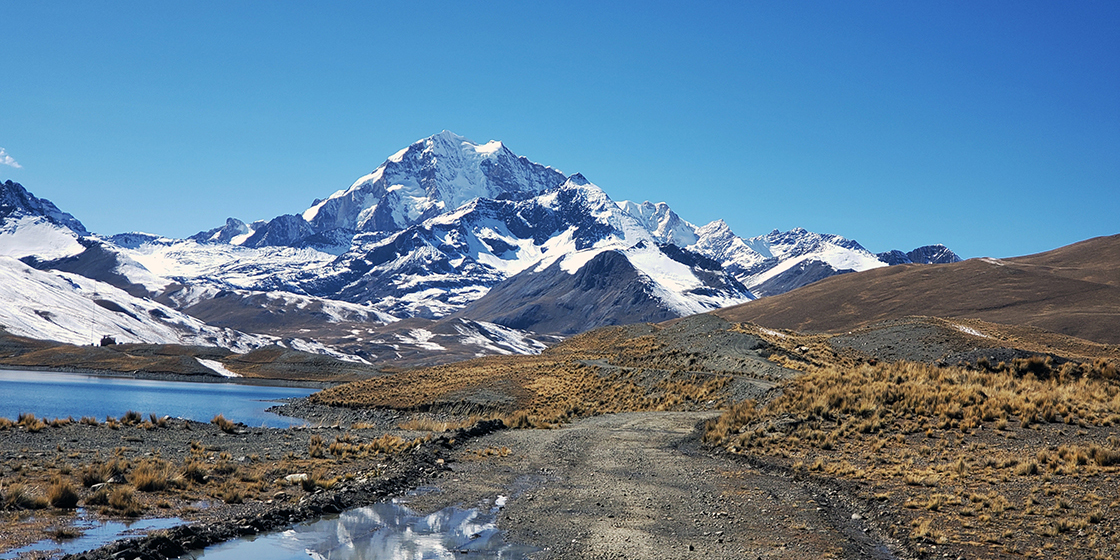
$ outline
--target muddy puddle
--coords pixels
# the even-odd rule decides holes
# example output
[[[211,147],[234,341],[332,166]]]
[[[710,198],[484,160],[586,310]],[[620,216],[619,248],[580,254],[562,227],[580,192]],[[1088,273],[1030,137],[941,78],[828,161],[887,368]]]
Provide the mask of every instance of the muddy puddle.
[[[189,554],[180,559],[235,560],[273,559],[280,560],[312,559],[321,560],[418,560],[454,558],[493,559],[521,559],[538,549],[506,542],[494,521],[506,499],[500,496],[490,508],[466,509],[451,507],[426,515],[414,512],[401,502],[386,502],[348,511],[339,515],[297,525],[284,531],[231,541]]]
[[[24,547],[0,553],[0,560],[7,560],[29,555],[55,558],[94,549],[119,539],[131,537],[141,537],[155,530],[164,529],[183,524],[179,518],[143,519],[124,521],[108,521],[91,519],[85,516],[83,511],[79,510],[79,515],[67,528],[82,534],[78,537],[66,539],[45,539]]]

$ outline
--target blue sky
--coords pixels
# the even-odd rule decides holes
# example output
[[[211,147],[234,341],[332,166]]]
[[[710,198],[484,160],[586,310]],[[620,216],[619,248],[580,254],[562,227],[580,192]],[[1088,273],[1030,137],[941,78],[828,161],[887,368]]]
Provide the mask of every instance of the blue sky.
[[[742,237],[798,227],[855,238],[873,252],[942,242],[965,257],[1026,255],[1120,229],[1120,2],[816,2],[642,3],[428,2],[381,6],[366,2],[0,2],[0,180],[13,179],[70,212],[98,234],[137,230],[179,237],[220,225],[228,215],[249,221],[298,212],[356,179],[411,142],[447,129],[480,142],[497,139],[519,154],[569,173],[581,172],[615,199],[664,201],[696,225],[722,217]]]

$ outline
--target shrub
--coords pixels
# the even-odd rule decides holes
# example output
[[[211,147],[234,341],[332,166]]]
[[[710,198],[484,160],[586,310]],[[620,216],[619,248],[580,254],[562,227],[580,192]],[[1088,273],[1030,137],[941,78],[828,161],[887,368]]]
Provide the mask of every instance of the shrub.
[[[181,476],[186,480],[202,484],[206,482],[207,478],[207,473],[200,462],[195,460],[190,460],[182,467]]]
[[[18,419],[17,424],[32,433],[38,432],[47,426],[47,424],[39,419],[32,413],[20,413]]]
[[[130,474],[130,481],[139,491],[146,492],[162,491],[173,485],[169,466],[166,462],[158,460],[151,460],[140,463]]]
[[[224,432],[234,434],[232,433],[237,433],[237,428],[235,423],[225,418],[223,414],[217,414],[211,421],[211,423],[219,427]]]
[[[137,424],[141,422],[143,418],[141,413],[135,411],[129,410],[120,418],[120,422],[125,425],[133,425]]]
[[[127,487],[120,487],[109,493],[108,500],[108,505],[113,508],[120,511],[126,515],[135,517],[141,513],[142,509],[141,505],[137,502],[132,489]]]
[[[12,484],[3,495],[2,502],[5,509],[13,510],[22,509],[42,509],[47,507],[48,503],[47,499],[37,495],[33,492],[32,488],[24,484]]]
[[[77,493],[70,482],[66,480],[56,479],[49,488],[47,498],[50,504],[56,508],[67,509],[72,509],[77,506],[79,497]]]
[[[320,458],[324,457],[324,440],[317,434],[311,436],[309,443],[309,456],[315,458]]]

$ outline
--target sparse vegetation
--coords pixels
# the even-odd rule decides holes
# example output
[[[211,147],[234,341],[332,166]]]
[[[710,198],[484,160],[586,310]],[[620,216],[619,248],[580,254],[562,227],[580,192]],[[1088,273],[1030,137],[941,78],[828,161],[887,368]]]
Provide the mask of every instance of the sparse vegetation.
[[[54,507],[62,509],[72,509],[76,507],[79,501],[79,495],[69,480],[65,480],[57,477],[52,483],[48,490],[47,499],[50,504]]]
[[[1106,499],[1089,492],[1085,481],[1120,506],[1120,441],[1085,440],[1066,435],[1068,430],[1097,430],[1098,434],[1116,425],[1116,413],[1120,408],[1120,388],[1113,363],[1103,360],[1057,366],[1049,359],[1031,358],[969,368],[906,363],[848,366],[808,365],[806,374],[787,383],[781,395],[767,403],[743,402],[707,424],[704,439],[739,453],[776,460],[797,470],[862,481],[873,489],[871,494],[914,514],[908,536],[920,548],[930,544],[964,546],[970,558],[988,547],[1004,547],[1024,526],[1051,546],[1049,550],[1091,550],[1083,546],[1049,540],[1073,532],[1086,532],[1108,517],[1098,506]]]
[[[230,433],[237,433],[237,424],[225,418],[223,414],[217,414],[211,421],[211,423],[219,427],[223,432]]]
[[[49,503],[47,499],[37,494],[31,486],[24,484],[17,483],[9,486],[0,493],[0,502],[5,510],[36,510],[46,508]]]
[[[157,459],[144,460],[136,466],[129,475],[130,481],[136,489],[142,492],[153,492],[162,491],[178,485],[179,479],[173,475],[174,471],[171,465],[165,461]]]

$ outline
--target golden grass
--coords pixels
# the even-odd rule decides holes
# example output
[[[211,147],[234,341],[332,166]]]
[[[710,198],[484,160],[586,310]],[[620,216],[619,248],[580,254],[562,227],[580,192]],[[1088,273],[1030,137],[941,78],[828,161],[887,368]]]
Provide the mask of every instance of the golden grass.
[[[237,424],[225,418],[223,414],[217,414],[211,421],[211,423],[219,427],[223,432],[230,433],[237,433]]]
[[[28,485],[20,483],[15,483],[0,491],[0,504],[4,509],[11,510],[34,510],[46,508],[49,503],[47,499],[37,493],[34,488]]]
[[[49,487],[47,494],[47,501],[54,507],[62,509],[72,509],[76,507],[79,501],[79,495],[69,480],[65,480],[60,478],[56,478]]]
[[[754,402],[739,403],[717,420],[709,424],[705,434],[705,441],[747,447],[757,444],[759,436],[772,432],[767,425],[745,432],[754,420],[788,414],[798,422],[788,435],[816,444],[856,433],[878,433],[893,423],[898,423],[903,432],[912,433],[932,428],[968,431],[998,419],[1017,418],[1024,427],[1039,422],[1089,423],[1095,425],[1110,425],[1120,422],[1120,384],[1088,375],[1077,378],[1053,378],[1042,380],[1030,374],[1018,375],[1005,371],[971,370],[959,368],[940,368],[923,364],[901,363],[857,368],[822,368],[791,381],[780,397],[760,409]]]
[[[464,420],[454,421],[442,421],[424,417],[414,418],[398,425],[399,429],[409,431],[422,431],[442,433],[471,427],[476,423],[484,418],[477,416],[471,416]]]
[[[905,532],[894,536],[908,538],[917,549],[931,553],[930,545],[962,547],[968,557],[1001,557],[1008,554],[1081,557],[1098,549],[1088,543],[1108,543],[1115,551],[1116,537],[1095,528],[1108,526],[1110,507],[1120,506],[1120,438],[1103,438],[1120,424],[1120,388],[1112,361],[1055,367],[1043,358],[973,369],[906,363],[834,367],[806,367],[810,372],[789,382],[778,397],[767,403],[742,402],[705,426],[704,440],[735,452],[768,458],[809,473],[861,481],[867,487],[867,499],[893,504],[910,523]],[[1087,535],[1081,539],[1063,539],[1073,533]]]
[[[443,411],[471,416],[506,418],[507,425],[518,427],[546,427],[577,418],[607,413],[646,410],[685,410],[714,406],[725,401],[724,389],[731,379],[729,375],[691,375],[665,379],[648,386],[637,382],[642,370],[619,368],[613,373],[603,374],[599,367],[574,359],[559,359],[549,356],[527,357],[489,357],[450,365],[407,371],[348,384],[313,394],[309,399],[320,404],[358,408],[370,407],[417,411]],[[408,429],[443,427],[421,422]],[[487,395],[500,394],[501,398],[488,400]]]
[[[166,461],[158,459],[149,459],[141,462],[128,474],[129,482],[141,492],[157,492],[181,485],[182,480],[177,474],[173,466]]]

